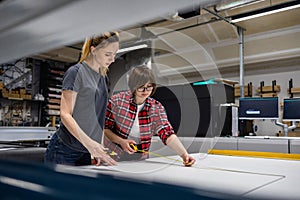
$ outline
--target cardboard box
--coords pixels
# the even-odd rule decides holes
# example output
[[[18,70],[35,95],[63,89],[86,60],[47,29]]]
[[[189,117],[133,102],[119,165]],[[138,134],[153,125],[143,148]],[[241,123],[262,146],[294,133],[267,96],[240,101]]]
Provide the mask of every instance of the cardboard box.
[[[272,92],[279,92],[280,90],[280,85],[275,85],[273,89],[273,86],[263,86],[261,89],[260,86],[257,90],[258,93],[263,93],[267,92],[265,93]]]
[[[32,95],[30,94],[27,94],[23,95],[23,98],[29,100],[33,99],[32,98]]]
[[[300,132],[288,132],[288,137],[300,137]]]
[[[288,132],[288,137],[300,137],[300,132],[298,131],[292,131]],[[283,137],[285,136],[283,132],[279,132],[281,133],[276,133],[276,135],[274,136]]]
[[[249,88],[248,87],[249,86],[244,86],[244,96],[247,97],[252,96],[252,88],[253,86]],[[235,96],[236,97],[240,97],[241,96],[240,93],[240,86],[235,86],[234,90]],[[249,92],[248,90],[249,89]]]
[[[9,93],[4,91],[3,89],[2,91],[2,95],[4,98],[8,98],[9,94]]]
[[[26,94],[26,89],[20,88],[19,91],[20,94]]]

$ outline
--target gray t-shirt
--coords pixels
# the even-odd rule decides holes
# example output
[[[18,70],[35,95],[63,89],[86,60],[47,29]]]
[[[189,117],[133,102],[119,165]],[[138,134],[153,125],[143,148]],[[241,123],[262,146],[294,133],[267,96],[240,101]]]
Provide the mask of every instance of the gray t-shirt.
[[[71,90],[77,92],[77,96],[75,104],[73,111],[73,117],[83,131],[91,138],[96,141],[101,142],[104,124],[108,95],[107,85],[105,77],[91,69],[86,63],[78,63],[67,70],[64,76],[63,81],[62,90]],[[60,139],[68,146],[73,149],[78,151],[87,152],[86,148],[69,132],[62,122],[60,122],[60,127],[57,133]]]

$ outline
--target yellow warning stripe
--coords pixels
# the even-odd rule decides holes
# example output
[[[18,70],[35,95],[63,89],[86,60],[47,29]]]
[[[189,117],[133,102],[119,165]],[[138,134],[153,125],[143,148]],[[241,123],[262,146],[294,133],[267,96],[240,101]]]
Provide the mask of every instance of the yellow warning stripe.
[[[231,156],[243,156],[250,157],[269,158],[280,159],[295,160],[300,160],[300,154],[289,154],[285,153],[269,152],[262,152],[252,151],[234,150],[225,150],[209,149],[208,154],[226,155]]]

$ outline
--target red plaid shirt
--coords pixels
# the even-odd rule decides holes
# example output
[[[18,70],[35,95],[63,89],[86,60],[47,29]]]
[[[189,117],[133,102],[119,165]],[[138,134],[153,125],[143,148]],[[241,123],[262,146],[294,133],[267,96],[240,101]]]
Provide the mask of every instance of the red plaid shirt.
[[[140,112],[138,112],[139,125],[140,129],[140,136],[141,146],[142,150],[149,151],[152,136],[156,134],[160,137],[163,143],[166,144],[166,140],[170,135],[175,134],[173,128],[167,118],[165,110],[161,103],[156,100],[152,98],[148,97],[145,102],[144,106]],[[105,123],[105,128],[109,129],[123,139],[127,139],[129,135],[135,119],[137,112],[137,105],[134,101],[133,96],[130,91],[122,92],[112,96],[109,100],[107,107]],[[110,142],[106,139],[104,142],[105,146],[116,152],[119,155],[121,155],[123,151],[119,146]],[[142,158],[147,158],[149,154],[144,154]]]

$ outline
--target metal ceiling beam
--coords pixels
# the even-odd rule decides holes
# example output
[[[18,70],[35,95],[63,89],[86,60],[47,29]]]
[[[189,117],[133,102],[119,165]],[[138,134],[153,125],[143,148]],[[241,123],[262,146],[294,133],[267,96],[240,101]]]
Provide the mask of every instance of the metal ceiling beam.
[[[8,1],[0,2],[0,63],[6,63],[22,57],[28,56],[78,42],[84,40],[85,37],[110,30],[118,30],[145,21],[152,19],[158,16],[164,16],[174,11],[196,5],[204,7],[213,3],[218,3],[222,0],[154,0],[150,1],[146,0],[142,0],[138,1],[134,0],[112,0],[108,1],[104,0],[55,0],[51,1],[47,0],[24,0],[20,1]],[[6,17],[2,13],[7,13]]]
[[[236,24],[231,22],[231,21],[224,17],[208,9],[204,9],[208,12],[218,17],[228,23],[236,27],[238,32],[239,38],[239,53],[240,69],[240,83],[239,81],[240,87],[240,91],[241,97],[244,97],[244,32],[246,29]]]
[[[211,11],[210,9],[204,8],[202,8],[211,14],[219,18],[219,19],[224,21],[240,29],[243,29],[245,32],[246,29],[236,24],[231,22],[231,21],[224,17],[220,15],[215,12]]]

